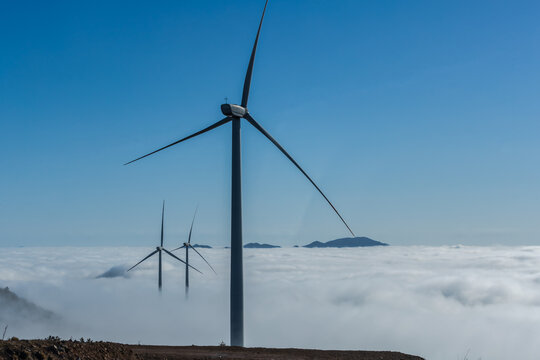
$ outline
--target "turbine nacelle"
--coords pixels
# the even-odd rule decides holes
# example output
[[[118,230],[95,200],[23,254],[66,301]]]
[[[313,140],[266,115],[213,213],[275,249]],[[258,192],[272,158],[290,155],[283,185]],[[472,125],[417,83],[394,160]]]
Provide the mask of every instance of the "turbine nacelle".
[[[159,246],[157,247],[156,248],[157,251],[162,251],[163,249],[163,247]]]
[[[231,104],[222,104],[221,106],[221,110],[224,115],[232,117],[242,118],[247,113],[247,109],[246,108],[239,105]]]
[[[191,245],[188,243],[183,243],[183,246],[188,247]]]

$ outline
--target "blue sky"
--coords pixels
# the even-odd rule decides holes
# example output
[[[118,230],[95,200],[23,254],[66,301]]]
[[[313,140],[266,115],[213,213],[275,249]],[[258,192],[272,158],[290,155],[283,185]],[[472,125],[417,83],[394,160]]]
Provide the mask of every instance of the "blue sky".
[[[249,109],[255,118],[287,149],[325,191],[357,234],[398,245],[480,244],[540,244],[540,146],[538,140],[540,133],[540,30],[537,19],[540,5],[533,1],[430,2],[296,1],[270,0],[256,59]],[[161,200],[166,199],[166,243],[177,244],[185,239],[194,209],[200,206],[193,241],[219,246],[228,244],[230,213],[230,129],[229,125],[127,167],[123,163],[211,124],[222,117],[219,108],[225,97],[239,103],[243,79],[263,1],[193,1],[151,2],[4,2],[0,4],[0,169],[0,246],[73,245],[153,245],[158,241]],[[286,246],[347,236],[346,229],[313,187],[269,142],[244,123],[243,128],[244,241],[271,242]]]

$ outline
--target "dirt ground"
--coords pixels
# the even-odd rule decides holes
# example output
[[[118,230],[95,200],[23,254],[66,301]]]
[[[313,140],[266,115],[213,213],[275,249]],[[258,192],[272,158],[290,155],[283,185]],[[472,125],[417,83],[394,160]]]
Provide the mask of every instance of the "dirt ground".
[[[62,340],[55,337],[43,340],[24,340],[12,339],[5,341],[0,341],[0,360],[58,360],[62,359],[71,360],[163,360],[228,359],[273,359],[277,360],[284,359],[298,360],[303,359],[332,359],[383,360],[424,360],[420,357],[394,352],[354,351],[332,351],[293,349],[246,348],[219,346],[166,346],[128,345],[106,342]]]
[[[396,352],[358,351],[333,351],[294,349],[254,348],[225,347],[217,346],[156,346],[134,345],[129,347],[144,360],[157,360],[165,359],[169,360],[206,359],[247,359],[266,360],[273,359],[277,360],[286,359],[300,360],[317,359],[374,360],[424,360],[417,356],[408,355]]]
[[[72,360],[140,360],[128,346],[122,344],[103,342],[61,340],[57,338],[51,338],[43,340],[23,340],[11,339],[7,341],[0,341],[0,359],[19,360],[57,360],[61,359]]]

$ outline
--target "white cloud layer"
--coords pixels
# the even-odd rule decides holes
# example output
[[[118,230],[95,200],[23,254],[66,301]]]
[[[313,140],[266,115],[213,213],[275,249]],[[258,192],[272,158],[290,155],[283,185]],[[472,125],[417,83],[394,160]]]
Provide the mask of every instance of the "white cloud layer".
[[[313,249],[293,248],[244,250],[246,346],[297,347],[331,349],[362,349],[393,350],[419,355],[431,360],[463,359],[467,352],[470,360],[537,359],[540,352],[540,247],[391,247],[335,249]],[[184,297],[184,267],[171,257],[164,256],[164,288],[160,295],[157,290],[157,259],[150,259],[126,277],[118,276],[118,269],[135,263],[153,249],[149,248],[0,248],[0,286],[8,286],[19,295],[61,316],[61,322],[20,321],[9,325],[8,335],[27,338],[57,335],[66,338],[86,337],[133,343],[170,344],[203,344],[216,345],[222,340],[228,342],[229,252],[225,249],[200,249],[220,275],[215,276],[200,258],[190,257],[204,275],[192,273],[189,300]],[[95,278],[113,267],[115,278]]]

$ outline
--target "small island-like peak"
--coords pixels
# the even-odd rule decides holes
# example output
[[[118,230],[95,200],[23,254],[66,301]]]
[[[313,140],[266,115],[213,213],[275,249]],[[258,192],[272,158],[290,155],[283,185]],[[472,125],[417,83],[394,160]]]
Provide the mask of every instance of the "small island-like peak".
[[[258,249],[265,248],[263,249],[272,248],[280,248],[280,246],[268,244],[263,244],[255,242],[256,243],[249,243],[245,245],[244,244],[244,248],[260,248]]]
[[[354,247],[359,247],[382,246],[388,246],[388,244],[384,243],[371,239],[367,237],[356,237],[352,238],[342,238],[329,241],[324,243],[319,241],[315,241],[307,245],[302,246],[308,248],[331,248]]]
[[[212,247],[208,245],[200,244],[195,244],[193,245],[192,246],[192,247],[197,248],[202,248],[211,249]]]

